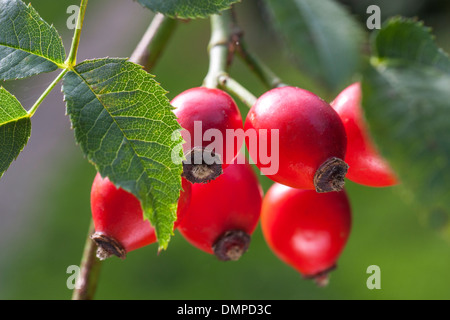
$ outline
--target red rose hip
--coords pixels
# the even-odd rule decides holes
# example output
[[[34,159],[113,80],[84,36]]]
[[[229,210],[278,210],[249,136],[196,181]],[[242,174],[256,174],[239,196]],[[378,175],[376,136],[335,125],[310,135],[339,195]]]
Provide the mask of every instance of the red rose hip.
[[[395,185],[398,182],[396,176],[386,160],[379,154],[370,136],[365,122],[361,105],[361,87],[360,83],[354,83],[342,91],[331,104],[334,109],[340,116],[345,128],[348,140],[345,160],[350,166],[347,177],[351,181],[361,184],[374,187],[382,187]]]
[[[283,261],[297,270],[306,278],[313,278],[320,285],[326,285],[327,273],[335,268],[338,259],[349,237],[351,226],[351,209],[345,190],[328,193],[318,193],[312,190],[297,189],[276,183],[269,190],[264,198],[261,213],[261,224],[264,237],[272,251]]]
[[[97,257],[102,260],[114,255],[124,259],[127,253],[157,241],[155,231],[148,220],[144,220],[143,213],[140,202],[133,194],[115,186],[108,178],[102,178],[98,172],[92,185],[91,194],[91,210],[95,228],[95,233],[90,237],[98,246]],[[178,202],[177,219],[173,227],[176,228],[183,217],[189,203],[190,198],[191,184],[186,180],[182,178],[182,189]]]
[[[272,158],[278,158],[278,171],[266,175],[272,180],[292,187],[306,189],[314,189],[318,192],[340,191],[344,184],[344,179],[348,166],[343,160],[345,156],[347,140],[344,126],[338,115],[329,104],[316,95],[306,90],[287,86],[273,89],[263,94],[256,102],[250,110],[246,118],[245,125],[247,144],[252,159],[264,174],[265,166],[261,152],[262,148],[267,148]],[[255,143],[250,140],[249,130],[256,130],[257,148],[254,148]]]
[[[219,260],[238,260],[247,249],[250,241],[250,236],[256,227],[259,220],[262,197],[262,190],[257,178],[250,164],[239,164],[235,163],[228,166],[220,177],[206,184],[198,184],[192,185],[192,193],[189,207],[178,229],[188,242],[194,246],[210,254],[215,254]]]
[[[174,113],[178,117],[178,121],[183,129],[181,133],[186,143],[182,146],[186,159],[183,163],[183,176],[192,183],[203,183],[214,179],[222,173],[223,171],[235,158],[240,149],[241,145],[235,144],[235,139],[227,139],[227,130],[232,130],[243,129],[243,121],[239,110],[235,102],[230,95],[221,90],[203,87],[197,87],[186,90],[175,97],[171,102],[172,106],[175,107]]]

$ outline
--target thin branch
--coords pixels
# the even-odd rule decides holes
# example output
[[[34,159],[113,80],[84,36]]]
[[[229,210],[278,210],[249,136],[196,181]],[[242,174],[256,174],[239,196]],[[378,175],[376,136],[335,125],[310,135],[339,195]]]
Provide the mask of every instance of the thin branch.
[[[211,15],[211,38],[208,46],[209,56],[209,67],[208,72],[203,82],[203,86],[210,88],[216,88],[219,86],[218,79],[219,75],[226,74],[227,69],[231,62],[232,53],[230,49],[231,39],[232,31],[231,33],[232,19],[231,12],[228,10],[219,15]]]
[[[264,63],[253,53],[249,51],[246,43],[244,39],[244,33],[237,23],[236,14],[233,7],[231,10],[232,18],[232,31],[233,29],[232,37],[234,50],[243,61],[249,68],[262,82],[265,86],[269,89],[277,87],[285,86],[281,79]]]
[[[218,80],[219,84],[221,88],[222,88],[226,91],[236,96],[245,104],[250,108],[254,105],[257,99],[256,97],[243,86],[235,80],[227,75],[219,75]]]
[[[178,21],[167,17],[162,14],[156,14],[142,38],[130,57],[129,61],[142,65],[147,70],[154,66],[168,42],[178,23]]]
[[[272,70],[248,50],[245,41],[241,38],[238,42],[236,46],[236,50],[239,56],[244,62],[255,74],[262,82],[267,88],[274,88],[283,86],[287,85],[282,82],[282,81]]]
[[[235,49],[234,35],[236,30],[233,23],[233,14],[231,10],[228,10],[219,15],[215,15],[211,16],[211,36],[208,49],[209,51],[209,67],[208,72],[202,85],[209,88],[217,88],[219,87],[236,96],[250,108],[256,100],[255,96],[248,91],[248,90],[227,74],[227,70],[232,61]]]
[[[76,283],[76,287],[73,292],[72,300],[92,300],[95,294],[96,289],[99,277],[101,266],[101,262],[96,256],[97,247],[95,243],[90,239],[90,235],[95,232],[93,221],[91,221],[83,253],[80,269],[80,273]]]

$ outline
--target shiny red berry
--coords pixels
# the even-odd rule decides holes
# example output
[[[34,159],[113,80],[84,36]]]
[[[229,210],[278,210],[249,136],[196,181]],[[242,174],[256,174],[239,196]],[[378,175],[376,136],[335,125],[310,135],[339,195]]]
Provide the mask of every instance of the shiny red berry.
[[[238,129],[243,130],[243,121],[239,110],[235,102],[230,95],[221,90],[203,87],[196,87],[187,90],[176,96],[171,102],[172,106],[175,107],[174,113],[178,117],[178,121],[183,129],[181,133],[186,142],[183,147],[186,159],[183,163],[183,173],[184,177],[193,183],[206,182],[214,179],[221,174],[226,167],[234,160],[243,142],[236,143],[234,137],[231,133]]]
[[[206,184],[196,184],[192,186],[192,193],[189,207],[178,229],[188,242],[207,253],[214,254],[221,260],[238,260],[247,249],[249,245],[251,235],[256,227],[259,220],[262,197],[262,190],[260,185],[251,165],[235,163],[228,166],[220,177]]]
[[[349,237],[351,226],[351,208],[345,190],[328,193],[318,193],[312,190],[297,189],[276,183],[269,190],[264,198],[261,213],[261,223],[263,234],[269,246],[280,259],[297,270],[306,278],[314,278],[321,285],[327,278],[327,273],[335,268],[338,259]]]
[[[156,238],[155,231],[148,220],[144,220],[143,213],[139,200],[132,194],[120,188],[118,188],[107,178],[102,178],[98,172],[92,184],[91,195],[91,206],[92,216],[95,228],[95,232],[91,237],[98,246],[97,256],[103,260],[113,255],[117,256],[124,259],[127,253],[152,243],[156,242]],[[191,188],[191,184],[186,180],[182,178],[182,189],[178,202],[177,217],[174,227],[175,229],[183,217],[189,204]]]
[[[273,161],[278,161],[278,170],[265,175],[275,181],[295,188],[314,189],[318,192],[340,191],[344,184],[344,178],[348,168],[347,164],[343,160],[345,155],[347,140],[344,127],[338,115],[329,104],[316,95],[306,90],[287,86],[273,89],[263,94],[256,102],[250,110],[245,121],[246,141],[252,159],[262,171],[266,170],[267,165],[262,157],[266,155],[264,150],[268,150]],[[257,148],[252,140],[250,131],[256,131],[257,143]]]
[[[370,135],[363,115],[363,111],[361,105],[361,98],[362,96],[360,83],[354,83],[342,91],[331,104],[341,118],[345,128],[348,140],[345,160],[350,167],[347,176],[348,180],[361,184],[374,187],[392,186],[398,183],[396,176],[386,160],[380,155]]]

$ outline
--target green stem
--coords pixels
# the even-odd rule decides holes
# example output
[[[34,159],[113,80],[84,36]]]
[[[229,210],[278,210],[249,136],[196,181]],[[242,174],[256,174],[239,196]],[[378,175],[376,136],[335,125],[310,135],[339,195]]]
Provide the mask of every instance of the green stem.
[[[76,282],[77,286],[73,291],[72,300],[92,300],[95,294],[101,267],[101,262],[96,256],[97,247],[94,242],[90,239],[90,235],[95,232],[93,221],[91,219],[88,235],[85,246],[81,263],[79,277]]]
[[[75,29],[71,47],[69,55],[65,63],[70,67],[72,67],[76,65],[76,60],[78,49],[81,33],[82,28],[88,0],[81,0],[80,8],[77,20],[77,24]]]
[[[255,104],[257,98],[244,87],[239,83],[235,80],[227,75],[223,74],[218,77],[218,82],[221,88],[234,95],[239,98],[242,102],[250,108]]]
[[[286,86],[277,75],[265,64],[254,54],[248,50],[246,43],[243,38],[243,32],[238,25],[234,8],[231,8],[232,20],[232,24],[233,34],[232,36],[236,52],[243,61],[254,73],[262,82],[268,89],[282,86]]]
[[[219,76],[226,73],[228,67],[231,62],[230,47],[231,39],[232,13],[228,10],[219,15],[211,15],[211,38],[208,46],[209,56],[209,69],[202,85],[209,88],[216,88],[219,86],[218,79]]]
[[[68,69],[65,69],[60,72],[60,73],[47,88],[38,99],[30,109],[28,112],[31,118],[32,117],[40,105],[46,97],[52,90],[56,85],[68,71]]]
[[[228,10],[219,15],[215,15],[211,16],[211,36],[208,48],[209,52],[209,67],[208,72],[203,82],[203,86],[211,88],[221,88],[235,95],[250,108],[256,100],[255,96],[235,80],[227,75],[227,71],[235,51],[237,51],[239,55],[250,69],[257,75],[268,88],[272,88],[284,85],[278,76],[274,73],[255,56],[248,51],[245,43],[242,39],[242,32],[237,25],[235,19],[235,15],[233,10]]]
[[[248,51],[246,44],[241,38],[238,43],[236,50],[239,56],[243,61],[255,74],[262,82],[269,89],[286,85],[281,80],[272,70],[254,55]]]
[[[148,71],[156,62],[165,48],[175,29],[178,24],[176,19],[172,19],[167,17],[162,14],[158,13],[153,19],[144,35],[130,57],[129,61],[142,65]]]

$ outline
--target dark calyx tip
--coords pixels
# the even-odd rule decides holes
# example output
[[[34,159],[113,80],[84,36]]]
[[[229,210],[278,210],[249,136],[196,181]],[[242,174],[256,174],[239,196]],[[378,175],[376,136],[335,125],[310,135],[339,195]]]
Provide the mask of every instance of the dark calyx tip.
[[[96,257],[101,260],[105,260],[113,255],[114,255],[122,259],[126,259],[126,251],[122,245],[118,241],[113,238],[101,233],[97,232],[90,236],[90,237],[96,244],[98,247]]]
[[[313,275],[305,276],[302,277],[305,279],[309,279],[314,281],[318,287],[325,287],[328,285],[329,281],[329,273],[337,268],[337,265],[335,264],[331,266],[331,267],[324,270]]]
[[[212,248],[217,258],[222,261],[228,261],[230,260],[235,261],[239,260],[242,255],[246,252],[249,246],[251,238],[248,234],[243,231],[239,230],[233,230],[227,232],[218,239],[215,243]]]
[[[182,176],[186,179],[192,183],[207,183],[215,179],[223,173],[222,167],[222,163],[220,155],[208,149],[200,147],[195,147],[185,154],[186,159],[183,163],[183,171]]]
[[[318,169],[315,174],[314,179],[314,185],[317,193],[322,193],[336,191],[341,191],[344,187],[345,181],[345,177],[349,168],[348,164],[339,158],[334,157],[325,161]]]

